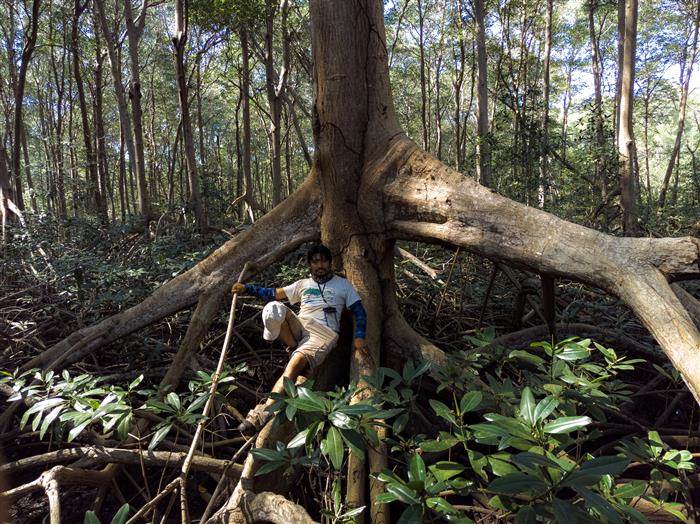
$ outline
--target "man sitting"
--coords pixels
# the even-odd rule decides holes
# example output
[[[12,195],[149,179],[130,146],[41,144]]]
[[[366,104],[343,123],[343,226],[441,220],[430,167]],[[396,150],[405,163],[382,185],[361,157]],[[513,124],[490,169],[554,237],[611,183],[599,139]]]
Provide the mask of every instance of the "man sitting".
[[[354,346],[358,350],[363,351],[366,328],[366,314],[357,291],[347,279],[333,274],[331,267],[332,257],[330,250],[324,245],[318,244],[309,249],[307,256],[311,276],[281,288],[267,288],[249,284],[236,283],[232,288],[233,293],[247,293],[267,301],[262,313],[264,327],[263,338],[269,341],[279,338],[285,345],[294,349],[282,375],[276,382],[272,392],[283,393],[284,376],[293,382],[307,369],[314,369],[322,363],[338,341],[341,314],[345,307],[353,313],[355,320]],[[245,421],[237,427],[245,435],[253,434],[264,426],[271,415],[265,410],[275,401],[269,397],[264,404],[260,404],[250,411]],[[291,305],[301,303],[298,315],[280,301],[287,299]]]

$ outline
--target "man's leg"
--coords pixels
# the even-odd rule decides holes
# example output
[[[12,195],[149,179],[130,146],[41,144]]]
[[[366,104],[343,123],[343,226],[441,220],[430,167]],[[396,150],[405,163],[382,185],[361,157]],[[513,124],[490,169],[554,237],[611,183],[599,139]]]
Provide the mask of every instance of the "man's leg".
[[[296,337],[300,335],[300,325],[296,330],[292,329],[291,323],[295,321],[298,325],[298,319],[295,318],[292,312],[288,309],[284,322],[281,324],[278,339],[289,348],[295,348],[299,341]],[[295,336],[295,331],[297,332]]]
[[[284,389],[284,379],[285,377],[294,382],[309,365],[307,357],[299,353],[294,353],[287,364],[283,373],[278,379],[273,387],[272,392],[277,393],[283,393]],[[264,404],[258,404],[248,415],[245,421],[238,426],[238,430],[245,434],[251,434],[260,429],[269,416],[266,409],[275,402],[273,398],[268,398]],[[280,330],[280,338],[282,331]]]
[[[278,393],[284,393],[284,378],[286,377],[294,383],[304,370],[308,368],[308,360],[304,355],[297,353],[293,354],[282,375],[278,378],[271,392]],[[274,399],[268,398],[265,404],[265,408],[266,408],[274,403]]]

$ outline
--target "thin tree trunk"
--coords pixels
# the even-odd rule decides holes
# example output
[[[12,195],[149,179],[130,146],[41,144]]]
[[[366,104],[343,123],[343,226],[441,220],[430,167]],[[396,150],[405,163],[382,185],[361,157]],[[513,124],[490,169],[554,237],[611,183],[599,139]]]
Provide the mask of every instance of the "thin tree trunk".
[[[605,171],[604,149],[605,145],[603,122],[602,77],[603,73],[602,68],[602,60],[600,54],[599,41],[595,26],[595,11],[597,8],[597,0],[589,0],[588,5],[588,24],[591,47],[591,57],[594,86],[594,107],[595,147],[595,163],[594,180],[600,184],[601,197],[603,202],[607,201],[608,190],[607,181],[607,175]]]
[[[187,0],[176,0],[176,35],[172,40],[175,61],[181,116],[182,131],[187,168],[190,202],[194,211],[196,226],[200,233],[205,233],[208,229],[208,224],[201,193],[199,176],[197,170],[195,147],[189,110],[188,90],[184,56],[186,47],[188,28]]]
[[[544,209],[549,196],[550,181],[549,176],[549,112],[550,86],[550,61],[552,41],[552,32],[553,0],[546,0],[546,13],[544,51],[543,72],[543,112],[541,125],[542,131],[540,163],[540,180],[538,194],[538,207]]]
[[[15,203],[20,211],[24,210],[23,192],[22,188],[20,172],[21,160],[21,134],[23,125],[22,112],[28,67],[35,48],[37,37],[39,12],[43,0],[33,0],[32,3],[30,26],[29,32],[24,41],[20,67],[18,75],[14,101],[15,107],[13,131],[12,169],[12,173],[15,183]]]
[[[417,0],[419,30],[418,34],[419,38],[418,42],[419,50],[419,65],[421,93],[421,117],[422,127],[423,147],[426,151],[430,151],[430,141],[428,125],[427,92],[426,65],[425,60],[424,23],[425,19],[422,0]]]
[[[690,58],[686,63],[685,68],[681,68],[681,77],[679,112],[676,134],[674,144],[665,172],[664,177],[660,191],[658,203],[658,208],[662,210],[666,202],[666,196],[670,179],[678,156],[680,152],[682,136],[684,131],[688,93],[690,80],[697,53],[698,41],[698,32],[700,21],[700,2],[696,2],[696,8],[693,33],[693,41],[691,49]],[[683,69],[685,69],[685,75],[683,75]]]
[[[104,0],[93,0],[102,32],[105,37],[117,105],[122,130],[124,137],[124,143],[129,162],[129,173],[133,171],[137,154],[131,122],[129,118],[125,92],[122,80],[121,63],[117,51],[116,39],[107,22],[104,6]],[[141,219],[146,223],[150,221],[150,204],[144,175],[142,183],[138,187],[139,191],[138,200]],[[127,195],[126,200],[128,209],[129,198]]]
[[[86,6],[80,4],[80,0],[75,0],[71,33],[73,73],[78,97],[81,118],[83,139],[86,153],[87,167],[86,165],[87,181],[88,209],[96,214],[102,223],[107,223],[106,202],[101,197],[99,179],[90,123],[88,119],[88,112],[80,65],[79,39],[78,34],[80,18]]]
[[[144,0],[139,13],[138,19],[134,20],[132,10],[131,0],[124,0],[124,16],[128,41],[129,59],[131,78],[129,89],[129,97],[131,102],[133,129],[134,161],[133,165],[138,189],[142,219],[147,226],[151,219],[150,202],[145,165],[145,160],[143,134],[143,121],[141,101],[140,63],[138,53],[139,43],[143,30],[148,0]]]
[[[111,200],[112,214],[112,219],[115,219],[114,199],[109,176],[109,162],[107,157],[103,105],[103,67],[105,56],[103,50],[98,28],[99,24],[94,8],[93,10],[93,25],[95,45],[95,78],[94,105],[96,140],[97,163],[99,179],[99,189],[101,197],[100,202],[104,209],[102,212],[105,217],[108,217],[107,208],[107,198]]]
[[[24,156],[24,168],[27,181],[27,185],[30,196],[30,202],[33,213],[38,213],[36,194],[34,183],[31,173],[31,170],[27,136],[26,125],[23,125],[21,134],[23,154]]]
[[[273,29],[276,8],[274,0],[266,0],[265,18],[266,22],[265,43],[265,55],[266,87],[270,116],[270,125],[269,129],[270,139],[272,195],[272,203],[273,207],[280,203],[282,199],[281,150],[281,99],[280,94],[286,82],[286,69],[281,70],[278,89],[275,85],[274,64]]]
[[[458,35],[457,40],[458,56],[455,56],[456,68],[455,75],[455,79],[453,83],[455,102],[454,120],[455,138],[455,154],[456,168],[459,172],[463,169],[464,161],[462,142],[462,108],[461,104],[462,100],[462,90],[464,79],[464,71],[466,64],[466,48],[463,17],[463,0],[458,0],[457,5],[457,10],[455,15],[456,21],[456,28]]]
[[[637,205],[638,195],[638,185],[635,170],[636,151],[633,130],[634,77],[635,71],[636,36],[638,8],[637,0],[627,0],[625,10],[625,36],[620,105],[619,134],[618,138],[619,170],[619,175],[621,195],[621,205],[623,213],[623,225],[625,234],[629,236],[636,236],[639,230]]]
[[[484,0],[474,0],[475,33],[477,52],[477,124],[476,167],[477,179],[483,185],[488,187],[492,184],[491,173],[491,149],[489,141],[487,65],[486,44],[485,27],[484,23],[485,15]]]

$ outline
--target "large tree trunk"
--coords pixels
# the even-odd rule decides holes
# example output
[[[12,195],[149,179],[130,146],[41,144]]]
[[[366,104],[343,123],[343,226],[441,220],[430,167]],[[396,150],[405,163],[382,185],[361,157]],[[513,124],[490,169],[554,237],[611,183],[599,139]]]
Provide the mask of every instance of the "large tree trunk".
[[[637,0],[626,0],[625,15],[624,58],[623,62],[620,101],[618,146],[619,166],[619,177],[621,196],[621,205],[623,213],[623,227],[626,235],[636,235],[639,229],[637,203],[639,195],[636,168],[636,146],[633,131],[633,116],[636,43],[638,4]]]
[[[195,147],[189,108],[189,100],[186,69],[184,56],[186,48],[188,28],[186,0],[176,0],[176,34],[172,40],[178,88],[179,101],[181,112],[181,122],[187,168],[190,202],[194,210],[196,225],[201,234],[208,230],[208,223],[202,198],[196,160]]]

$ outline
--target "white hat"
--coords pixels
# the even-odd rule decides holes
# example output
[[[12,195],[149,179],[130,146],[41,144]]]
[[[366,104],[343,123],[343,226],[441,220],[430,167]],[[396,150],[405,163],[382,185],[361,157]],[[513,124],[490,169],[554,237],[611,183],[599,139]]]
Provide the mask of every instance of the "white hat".
[[[287,307],[283,304],[274,300],[265,305],[262,312],[262,318],[264,326],[263,337],[265,340],[270,341],[277,339],[279,335],[280,328],[286,317]]]

